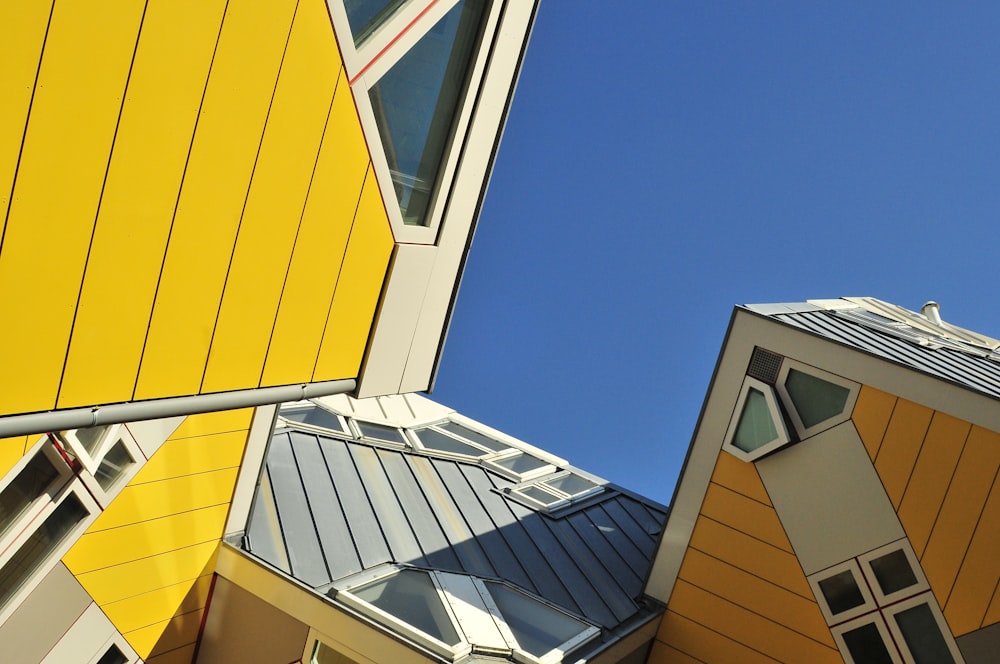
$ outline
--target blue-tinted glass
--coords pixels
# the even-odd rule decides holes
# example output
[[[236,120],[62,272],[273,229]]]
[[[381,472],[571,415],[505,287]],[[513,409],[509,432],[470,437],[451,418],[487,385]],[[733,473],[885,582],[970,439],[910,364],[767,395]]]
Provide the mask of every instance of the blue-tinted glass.
[[[436,589],[427,572],[415,570],[404,570],[396,574],[370,583],[351,591],[354,595],[406,623],[448,645],[457,645],[461,640],[456,631]]]
[[[475,457],[480,457],[488,453],[445,434],[434,429],[423,429],[416,432],[419,439],[424,447],[430,450],[435,450]]]
[[[508,444],[501,442],[456,423],[452,422],[446,422],[437,426],[447,431],[458,435],[491,450],[499,452],[511,448]]]
[[[279,414],[288,420],[320,427],[340,432],[344,431],[339,419],[333,414],[320,407],[313,406],[311,407],[305,407],[282,409]]]
[[[588,625],[508,587],[500,583],[486,582],[489,592],[521,649],[537,657],[542,656],[585,631]]]
[[[916,664],[954,664],[954,659],[930,607],[925,603],[903,611],[895,615],[895,619],[913,658]]]
[[[487,0],[462,0],[454,7],[392,66],[369,91],[370,97],[404,222],[411,225],[424,225],[454,121],[465,86]]]
[[[537,470],[550,464],[546,462],[525,454],[521,454],[515,456],[496,459],[494,463],[515,473],[521,474]]]
[[[394,13],[394,11],[406,0],[345,0],[345,5],[355,45],[359,45],[377,28]]]

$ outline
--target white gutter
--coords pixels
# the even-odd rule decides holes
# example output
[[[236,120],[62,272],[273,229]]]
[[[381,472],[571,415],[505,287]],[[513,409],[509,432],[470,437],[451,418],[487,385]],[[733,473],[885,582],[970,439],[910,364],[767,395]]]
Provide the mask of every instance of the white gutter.
[[[175,397],[81,408],[0,417],[0,438],[88,427],[258,406],[351,392],[356,388],[356,379],[340,380],[232,391],[193,396]]]

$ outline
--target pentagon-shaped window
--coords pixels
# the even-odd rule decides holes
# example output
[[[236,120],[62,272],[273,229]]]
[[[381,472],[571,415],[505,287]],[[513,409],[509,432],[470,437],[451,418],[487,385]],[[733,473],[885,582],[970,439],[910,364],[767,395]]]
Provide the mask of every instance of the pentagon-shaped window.
[[[411,569],[403,569],[397,573],[371,582],[351,590],[352,594],[389,615],[402,621],[442,643],[453,647],[459,644],[462,640],[455,628],[451,614],[430,574],[426,571]]]
[[[790,442],[783,418],[771,387],[761,381],[747,376],[744,380],[726,436],[723,447],[746,462],[760,457]]]
[[[284,406],[279,411],[279,416],[291,422],[317,427],[342,433],[346,433],[345,425],[338,415],[317,405],[309,403],[298,403]]]
[[[785,358],[776,387],[782,402],[786,408],[798,435],[803,439],[846,420],[850,417],[859,389],[859,385],[840,377],[804,364]]]

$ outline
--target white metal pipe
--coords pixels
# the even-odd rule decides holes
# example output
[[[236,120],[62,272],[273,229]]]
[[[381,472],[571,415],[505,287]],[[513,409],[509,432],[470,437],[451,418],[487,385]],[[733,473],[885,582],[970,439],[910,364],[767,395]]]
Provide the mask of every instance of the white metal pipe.
[[[114,424],[257,406],[350,392],[355,390],[357,382],[353,379],[340,380],[232,391],[217,393],[114,404],[89,408],[78,408],[0,417],[0,438],[103,425]]]

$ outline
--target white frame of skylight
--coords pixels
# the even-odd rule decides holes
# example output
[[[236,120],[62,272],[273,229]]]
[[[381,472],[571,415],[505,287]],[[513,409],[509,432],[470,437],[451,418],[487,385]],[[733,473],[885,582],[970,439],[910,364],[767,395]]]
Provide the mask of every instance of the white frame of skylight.
[[[404,223],[378,126],[368,92],[389,69],[454,6],[460,0],[413,0],[400,8],[368,41],[374,41],[382,32],[395,35],[371,60],[363,60],[363,55],[368,53],[368,44],[362,48],[363,54],[354,53],[349,58],[348,47],[353,52],[353,37],[346,48],[344,39],[340,41],[358,114],[368,145],[374,169],[395,241],[399,243],[437,245],[446,203],[459,167],[459,150],[454,149],[457,137],[464,137],[469,130],[477,94],[465,94],[456,113],[423,225],[408,225]],[[474,92],[482,86],[491,49],[482,47],[491,43],[498,31],[504,0],[488,0],[484,28],[469,70],[467,88]],[[338,34],[343,34],[344,26],[351,35],[345,10],[338,19],[334,1],[329,4]],[[405,22],[417,8],[416,16]]]
[[[836,625],[851,621],[860,616],[877,611],[878,605],[872,593],[869,588],[864,575],[856,559],[853,558],[811,575],[807,579],[823,615],[828,625]],[[830,610],[819,583],[845,571],[850,571],[859,590],[864,600],[862,605],[834,615]]]
[[[277,415],[283,425],[308,431],[314,431],[344,437],[350,437],[355,434],[344,416],[328,407],[324,406],[320,400],[309,400],[278,404]],[[282,416],[282,410],[304,410],[310,407],[319,408],[338,420],[343,428],[343,432],[316,425],[294,421]]]
[[[384,421],[375,421],[353,417],[347,419],[350,431],[356,440],[371,442],[381,445],[390,446],[396,449],[406,449],[410,448],[412,444],[404,428]],[[403,442],[397,440],[390,440],[365,434],[361,428],[361,423],[368,424],[395,430],[399,432]]]
[[[842,377],[790,358],[785,357],[782,363],[775,386],[775,390],[791,420],[798,437],[802,440],[850,419],[860,390],[860,384]],[[805,426],[789,394],[785,385],[789,372],[793,369],[801,373],[806,374],[844,388],[848,390],[848,395],[844,407],[839,415],[828,418],[810,427]]]
[[[905,664],[894,646],[886,621],[879,612],[873,612],[843,623],[831,628],[831,633],[840,652],[846,664],[856,664],[847,646],[842,634],[870,623],[875,624],[881,636],[887,651],[894,664]]]
[[[553,511],[603,492],[605,487],[592,479],[570,470],[558,470],[552,474],[521,483],[509,489],[510,493],[516,496],[519,500],[526,501],[530,506],[549,511]],[[594,486],[576,494],[569,494],[549,484],[549,482],[569,475],[574,475],[595,485]],[[557,500],[546,504],[523,492],[530,487],[534,487],[552,495]]]
[[[492,456],[480,459],[479,462],[491,470],[507,478],[517,482],[524,482],[545,476],[554,473],[557,469],[556,465],[552,463],[547,459],[520,449],[513,449],[509,452],[499,453]],[[503,460],[514,458],[521,456],[527,456],[541,461],[544,465],[537,468],[520,473],[499,464]]]
[[[496,456],[498,453],[466,438],[443,429],[440,425],[448,422],[451,420],[438,420],[431,424],[426,424],[407,427],[405,432],[411,442],[413,449],[431,455],[470,461],[478,461],[486,457]],[[429,429],[455,440],[459,443],[481,450],[481,454],[473,456],[461,453],[438,449],[426,446],[419,436],[420,432]]]
[[[792,442],[787,430],[781,410],[778,404],[778,398],[771,386],[750,376],[744,376],[742,384],[723,441],[722,448],[743,461],[751,462],[787,445]],[[737,447],[733,442],[750,388],[755,389],[763,394],[778,435],[778,438],[750,452],[745,451]]]
[[[902,539],[891,543],[869,552],[858,557],[861,571],[872,591],[876,603],[881,607],[911,595],[929,590],[930,586],[923,573],[922,568],[914,552],[906,539]],[[891,553],[900,549],[905,555],[916,580],[915,584],[886,595],[883,591],[870,565],[871,561]]]
[[[334,598],[372,620],[410,639],[422,647],[440,655],[454,659],[469,653],[472,648],[462,629],[440,582],[433,571],[399,565],[392,565],[387,567],[378,567],[377,573],[356,575],[349,578],[350,583],[337,582],[333,587],[335,591]],[[461,641],[454,647],[447,644],[353,594],[351,590],[397,574],[407,570],[428,573],[441,602]]]

